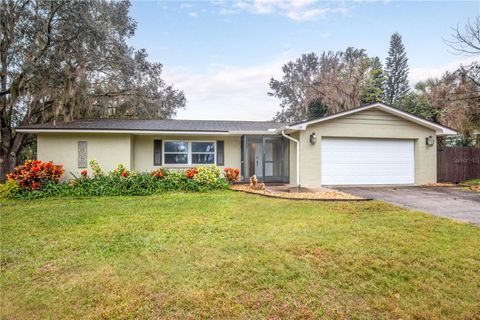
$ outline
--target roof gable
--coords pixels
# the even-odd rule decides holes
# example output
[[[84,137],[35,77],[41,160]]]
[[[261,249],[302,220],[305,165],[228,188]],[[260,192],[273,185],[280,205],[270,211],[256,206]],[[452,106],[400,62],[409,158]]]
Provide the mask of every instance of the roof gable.
[[[386,105],[382,103],[376,103],[369,105],[330,115],[325,117],[309,121],[288,126],[288,129],[293,130],[304,130],[310,125],[328,121],[353,114],[373,109],[377,109],[422,126],[430,128],[436,131],[437,135],[447,135],[456,134],[458,133],[454,130],[431,121],[426,120],[416,116],[392,107]]]

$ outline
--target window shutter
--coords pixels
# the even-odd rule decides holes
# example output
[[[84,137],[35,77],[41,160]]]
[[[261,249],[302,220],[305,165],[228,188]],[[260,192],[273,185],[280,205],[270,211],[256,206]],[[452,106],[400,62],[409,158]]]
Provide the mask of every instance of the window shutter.
[[[216,142],[217,152],[217,165],[219,166],[223,166],[224,164],[224,141],[218,141]]]
[[[157,166],[161,166],[162,164],[162,140],[154,140],[154,165]]]

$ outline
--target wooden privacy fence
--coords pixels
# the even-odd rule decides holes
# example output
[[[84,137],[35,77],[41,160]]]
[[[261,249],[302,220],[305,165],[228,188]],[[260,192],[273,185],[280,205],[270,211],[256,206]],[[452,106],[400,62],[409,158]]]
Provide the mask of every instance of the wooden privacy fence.
[[[437,180],[440,182],[449,182],[458,183],[467,180],[480,178],[480,148],[468,147],[443,147],[437,151]]]

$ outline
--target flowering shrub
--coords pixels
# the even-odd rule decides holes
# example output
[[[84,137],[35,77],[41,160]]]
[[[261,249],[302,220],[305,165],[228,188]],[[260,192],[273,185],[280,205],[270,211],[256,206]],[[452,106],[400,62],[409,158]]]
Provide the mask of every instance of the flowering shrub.
[[[0,200],[4,199],[8,199],[13,197],[18,193],[20,189],[17,183],[13,180],[7,180],[4,184],[0,184]]]
[[[187,170],[186,170],[185,174],[187,178],[192,179],[197,175],[198,171],[198,169],[196,168],[191,168]]]
[[[150,173],[151,176],[154,177],[159,178],[163,178],[165,175],[165,170],[160,168],[160,169],[155,170]]]
[[[193,178],[196,181],[202,184],[213,184],[221,178],[221,172],[220,170],[217,166],[214,165],[210,166],[204,166],[197,168],[197,172]]]
[[[22,166],[16,167],[12,173],[7,174],[7,178],[14,181],[18,184],[20,188],[25,189],[40,189],[45,182],[50,181],[57,183],[64,172],[63,165],[56,165],[51,162],[43,162],[39,160],[28,160]]]
[[[18,193],[14,190],[12,198],[33,199],[51,197],[71,197],[94,196],[107,196],[150,195],[157,193],[176,191],[189,192],[202,192],[227,188],[229,184],[221,177],[221,170],[216,167],[217,166],[193,168],[186,171],[159,169],[149,173],[139,173],[127,170],[124,165],[119,165],[113,170],[107,174],[103,173],[97,163],[93,161],[92,171],[97,172],[88,178],[88,170],[81,170],[79,177],[75,177],[67,183],[57,184],[55,180],[48,180],[42,183],[41,190],[25,189],[19,189]],[[12,180],[13,184],[8,187],[15,188],[16,183]]]
[[[224,173],[225,179],[230,182],[231,182],[239,180],[240,170],[237,168],[224,168]]]
[[[128,177],[130,175],[130,171],[122,164],[118,164],[114,170],[109,173],[111,175],[124,177]]]
[[[100,166],[96,160],[91,160],[89,163],[90,166],[92,170],[93,176],[94,177],[96,178],[104,176],[104,174],[103,170]]]

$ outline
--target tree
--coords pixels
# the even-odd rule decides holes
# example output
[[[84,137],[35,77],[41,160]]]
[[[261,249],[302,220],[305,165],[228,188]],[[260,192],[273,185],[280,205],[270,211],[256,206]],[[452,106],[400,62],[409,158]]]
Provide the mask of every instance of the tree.
[[[282,67],[283,75],[282,80],[276,80],[272,77],[269,84],[271,91],[267,94],[281,99],[280,105],[282,110],[275,116],[275,120],[296,122],[301,121],[307,118],[308,108],[311,100],[310,93],[315,77],[318,73],[319,61],[318,56],[313,52],[308,54],[302,54],[300,58],[289,62]]]
[[[458,27],[454,29],[454,33],[451,40],[445,40],[446,44],[452,48],[456,54],[461,54],[480,55],[480,16],[476,16],[472,22],[468,21],[463,30]]]
[[[320,60],[320,66],[319,73],[315,81],[314,92],[329,108],[327,113],[335,113],[357,107],[362,103],[362,95],[369,81],[371,66],[371,60],[367,55],[364,49],[357,49],[350,47],[343,51],[323,53]]]
[[[275,119],[288,122],[297,122],[309,118],[310,105],[320,102],[327,107],[325,114],[328,114],[349,109],[361,105],[362,97],[366,87],[370,82],[369,78],[373,60],[369,58],[363,49],[348,48],[344,51],[332,52],[325,52],[319,57],[313,53],[302,55],[299,59],[286,63],[283,68],[284,75],[281,80],[270,79],[270,95],[280,98],[282,111],[276,114]]]
[[[81,118],[124,117],[145,118],[163,118],[173,116],[177,109],[185,106],[185,98],[183,92],[175,90],[161,79],[162,64],[147,62],[147,55],[144,50],[136,51],[127,44],[127,39],[134,35],[136,24],[128,15],[129,1],[102,1],[88,0],[84,1],[48,0],[5,0],[0,3],[0,120],[1,124],[0,179],[16,165],[18,156],[25,146],[27,135],[15,131],[14,127],[54,121],[69,121]]]
[[[417,83],[416,88],[420,102],[429,108],[428,113],[419,115],[429,118],[428,114],[432,114],[430,119],[450,127],[457,129],[463,136],[467,140],[471,138],[474,132],[480,128],[480,87],[466,75],[461,68],[453,72],[445,72],[441,78],[430,79]]]
[[[405,49],[400,34],[394,33],[391,38],[390,47],[386,61],[385,71],[386,75],[385,92],[384,101],[388,104],[394,106],[399,106],[401,99],[409,92],[408,73],[409,72],[408,61]]]
[[[316,99],[311,102],[309,106],[307,117],[308,120],[311,120],[320,118],[326,115],[328,111],[328,107],[324,105],[321,99]]]
[[[383,101],[385,77],[383,70],[383,67],[378,57],[371,58],[371,65],[370,74],[367,85],[364,90],[362,94],[362,104],[369,104],[377,102],[381,102]]]
[[[453,50],[455,54],[464,54],[477,56],[480,55],[480,16],[476,16],[472,22],[469,20],[462,31],[458,26],[454,30],[451,40],[444,40],[447,45]],[[462,66],[461,71],[468,77],[478,86],[480,86],[480,63],[476,61],[467,66]]]
[[[426,99],[423,99],[423,95],[424,94],[420,95],[414,92],[409,92],[402,100],[399,107],[402,110],[428,120],[435,122],[439,122],[439,119],[442,112],[438,109],[434,108],[427,103]],[[425,84],[422,82],[417,85],[417,88],[423,87]],[[417,89],[421,92],[425,92],[424,89]]]

